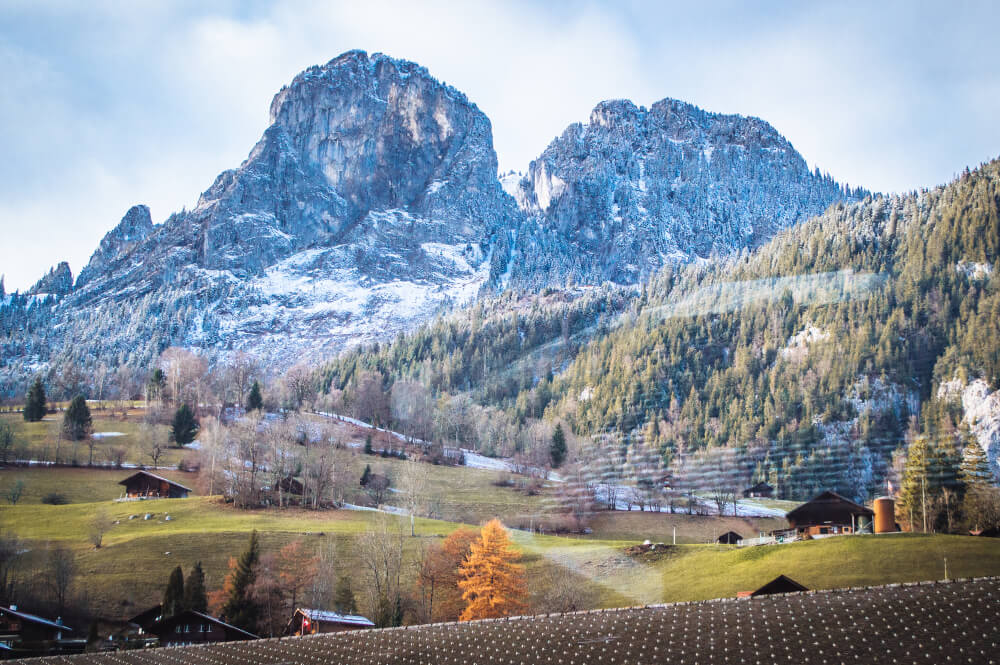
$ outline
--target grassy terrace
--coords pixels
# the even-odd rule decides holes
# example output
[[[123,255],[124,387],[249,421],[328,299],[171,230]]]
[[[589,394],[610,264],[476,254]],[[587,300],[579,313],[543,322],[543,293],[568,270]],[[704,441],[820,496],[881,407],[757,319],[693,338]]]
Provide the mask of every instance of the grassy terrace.
[[[951,577],[1000,575],[1000,540],[940,535],[909,535],[847,537],[746,549],[714,545],[678,545],[664,554],[630,557],[622,549],[640,539],[631,530],[639,515],[619,514],[603,517],[605,538],[567,538],[514,532],[515,541],[523,551],[533,592],[544,591],[546,585],[567,582],[579,588],[588,607],[608,607],[733,596],[739,591],[752,589],[783,573],[814,589],[944,578],[944,556]],[[252,528],[261,532],[264,549],[274,551],[296,538],[336,547],[338,571],[359,571],[356,536],[372,528],[377,515],[369,511],[334,511],[284,510],[239,511],[211,496],[188,499],[125,503],[106,501],[59,506],[28,504],[0,508],[0,526],[26,540],[32,551],[27,554],[29,568],[40,564],[41,549],[45,542],[62,542],[77,551],[82,576],[87,580],[88,605],[108,617],[125,616],[157,597],[171,568],[179,564],[187,568],[200,559],[204,563],[210,589],[221,586],[229,557],[241,551]],[[417,538],[406,537],[404,547],[411,556],[420,544],[442,537],[459,526],[456,522],[417,519]],[[95,550],[87,540],[89,520],[97,509],[105,509],[118,522],[105,537],[105,546]],[[706,528],[697,521],[713,518],[688,518],[696,521],[692,529]],[[408,535],[408,519],[396,519]],[[408,565],[405,572],[408,584],[415,571]],[[145,512],[155,513],[151,520],[141,519]],[[615,532],[614,520],[623,520]]]
[[[15,440],[13,458],[55,461],[57,450],[60,463],[69,464],[75,459],[80,464],[88,463],[89,451],[85,442],[57,441],[64,415],[60,412],[46,416],[41,422],[26,423],[20,413],[0,413],[0,418],[12,424],[15,429]],[[142,438],[142,419],[145,411],[133,408],[124,419],[109,412],[92,409],[94,433],[111,432],[123,434],[99,440],[94,451],[94,464],[106,462],[111,448],[121,448],[125,449],[125,461],[137,464],[151,464],[151,460],[145,450],[146,441]],[[175,466],[188,451],[170,446],[157,463],[161,466]],[[169,427],[160,424],[160,429],[165,443]]]

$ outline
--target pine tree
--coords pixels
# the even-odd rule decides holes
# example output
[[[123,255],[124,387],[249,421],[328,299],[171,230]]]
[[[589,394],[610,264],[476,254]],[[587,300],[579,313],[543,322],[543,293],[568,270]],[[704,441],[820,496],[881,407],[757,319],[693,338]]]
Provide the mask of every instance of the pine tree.
[[[550,446],[550,455],[552,468],[559,468],[565,459],[567,452],[567,447],[564,433],[561,424],[557,424],[553,433]]]
[[[367,486],[371,478],[372,474],[371,465],[366,465],[360,480],[360,486],[364,487]]]
[[[464,591],[463,598],[467,604],[460,617],[461,621],[509,616],[523,610],[526,591],[523,569],[517,562],[521,555],[514,549],[505,529],[498,519],[493,519],[483,526],[479,539],[472,543],[469,554],[461,566],[462,577],[458,586]]]
[[[222,616],[230,623],[244,630],[251,632],[256,630],[260,609],[252,596],[252,588],[256,580],[258,566],[260,559],[259,541],[257,531],[253,530],[251,534],[248,547],[239,558],[227,581],[228,597],[221,611]]]
[[[199,561],[195,565],[185,582],[183,597],[183,605],[184,609],[192,610],[197,612],[206,613],[208,604],[207,599],[207,593],[205,583],[205,577],[201,562]]]
[[[368,433],[365,440],[364,449],[364,453],[368,455],[373,455],[374,453],[372,445],[372,437],[371,433]]]
[[[967,491],[976,491],[990,486],[994,480],[987,455],[977,440],[973,438],[964,448],[960,470],[960,477]]]
[[[249,411],[261,410],[263,406],[263,401],[259,382],[255,380],[251,388],[247,399],[246,410]]]
[[[349,576],[342,576],[339,580],[335,591],[334,604],[334,608],[338,613],[347,614],[353,614],[357,612],[357,607],[355,597]]]
[[[70,440],[77,441],[85,438],[90,434],[92,427],[92,418],[85,399],[81,394],[73,398],[64,415],[62,428],[65,436]]]
[[[23,412],[24,420],[30,422],[37,422],[43,419],[47,412],[47,400],[43,384],[40,378],[36,378],[34,382],[30,388],[26,398],[26,403]]]
[[[170,617],[184,610],[184,592],[185,592],[182,568],[178,565],[170,574],[167,585],[164,592],[161,611],[164,618]]]
[[[171,432],[171,438],[179,447],[192,442],[196,437],[200,427],[198,421],[193,412],[187,404],[182,404],[177,410],[172,421]]]

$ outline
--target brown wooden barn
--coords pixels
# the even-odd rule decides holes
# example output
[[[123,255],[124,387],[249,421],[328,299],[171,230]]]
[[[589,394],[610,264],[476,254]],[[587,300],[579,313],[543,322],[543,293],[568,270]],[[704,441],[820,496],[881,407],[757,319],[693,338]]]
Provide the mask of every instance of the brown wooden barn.
[[[191,610],[185,610],[175,615],[158,621],[149,627],[148,632],[157,635],[161,646],[175,646],[238,641],[259,639],[258,636],[226,623],[214,617]]]
[[[743,493],[744,498],[772,498],[774,494],[774,488],[766,482],[761,482],[744,490]]]
[[[276,492],[280,489],[282,493],[295,496],[302,496],[304,493],[304,483],[299,479],[289,475],[276,482],[272,490]]]
[[[162,498],[186,498],[192,490],[171,480],[143,470],[138,472],[118,483],[125,486],[125,497],[135,499]]]
[[[330,611],[298,608],[293,614],[285,629],[285,635],[303,635],[321,633],[331,633],[370,628],[374,628],[374,623],[365,617],[357,615],[348,615]]]
[[[822,537],[832,535],[856,533],[864,529],[870,529],[874,515],[873,511],[832,491],[825,491],[808,502],[785,514],[791,529],[796,530],[799,535],[805,537]]]
[[[717,542],[721,544],[725,544],[734,545],[739,543],[743,538],[741,535],[733,531],[728,531],[717,538]]]

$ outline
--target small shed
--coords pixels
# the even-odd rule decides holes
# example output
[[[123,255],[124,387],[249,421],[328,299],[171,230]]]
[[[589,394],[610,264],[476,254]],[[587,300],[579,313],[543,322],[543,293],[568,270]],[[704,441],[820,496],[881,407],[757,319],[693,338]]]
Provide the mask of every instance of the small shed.
[[[119,482],[120,486],[124,484],[126,497],[136,499],[161,498],[186,498],[192,490],[180,484],[144,470],[138,472]]]
[[[744,490],[743,495],[744,498],[772,498],[774,494],[774,488],[766,482],[760,482]]]
[[[343,614],[332,611],[298,608],[293,614],[285,629],[285,635],[304,635],[322,633],[333,633],[351,630],[374,628],[374,623],[365,617],[358,615]]]
[[[721,544],[734,545],[743,539],[741,535],[733,531],[728,531],[717,538],[717,542]]]
[[[798,532],[800,536],[817,537],[856,533],[871,525],[875,512],[832,491],[825,491],[808,502],[801,505],[786,514],[790,527]]]
[[[738,597],[750,597],[808,591],[808,588],[784,575],[780,575],[761,587],[753,591],[749,591],[739,592]]]
[[[216,618],[193,610],[186,610],[167,618],[162,619],[150,626],[149,632],[158,636],[161,646],[174,646],[239,641],[260,639],[259,637]]]

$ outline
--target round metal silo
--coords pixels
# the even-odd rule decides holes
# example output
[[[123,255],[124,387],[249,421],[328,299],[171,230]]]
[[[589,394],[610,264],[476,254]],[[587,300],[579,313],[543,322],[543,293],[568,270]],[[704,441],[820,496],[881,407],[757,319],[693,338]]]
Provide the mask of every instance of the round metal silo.
[[[896,529],[895,524],[894,501],[892,497],[884,496],[875,499],[873,504],[874,516],[874,532],[877,534],[894,532]]]

